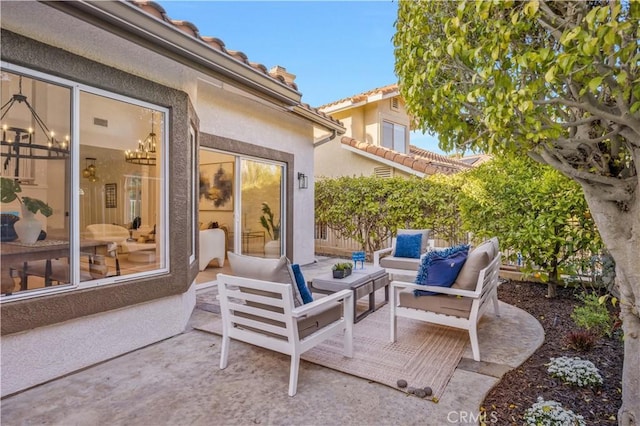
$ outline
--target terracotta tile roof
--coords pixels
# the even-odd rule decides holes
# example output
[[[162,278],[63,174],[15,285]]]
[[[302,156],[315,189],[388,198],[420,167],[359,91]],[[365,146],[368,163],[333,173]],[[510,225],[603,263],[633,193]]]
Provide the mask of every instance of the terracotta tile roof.
[[[295,75],[286,72],[285,68],[279,66],[275,66],[269,71],[265,65],[260,63],[252,62],[248,59],[247,55],[240,51],[227,49],[224,42],[218,38],[214,37],[200,35],[197,26],[190,22],[182,20],[171,19],[167,14],[164,8],[156,2],[144,0],[126,0],[138,7],[142,10],[158,19],[172,25],[179,30],[193,38],[201,41],[208,45],[211,49],[216,50],[225,54],[237,61],[245,64],[251,67],[258,73],[265,75],[274,80],[298,92],[298,87],[294,81]],[[305,103],[300,103],[301,107],[336,124],[342,126],[341,122],[317,109],[312,107]]]
[[[458,158],[458,160],[465,163],[473,166],[476,167],[483,163],[488,161],[494,158],[490,155],[486,154],[475,154],[473,155],[465,156]]]
[[[364,101],[369,97],[377,94],[386,95],[390,93],[397,92],[399,91],[397,83],[373,89],[368,91],[335,101],[318,107],[321,110],[328,107],[346,102],[356,103]]]
[[[240,51],[227,49],[223,41],[215,37],[201,36],[196,25],[190,22],[182,20],[172,19],[168,16],[164,8],[158,2],[143,0],[128,0],[133,4],[137,6],[144,11],[160,20],[167,22],[186,34],[209,45],[213,49],[225,53],[239,62],[246,64],[254,68],[256,71],[266,75],[297,91],[297,85],[292,81],[286,81],[281,75],[272,75],[263,64],[249,61],[247,55]]]
[[[435,153],[418,147],[410,144],[410,154],[417,158],[422,158],[428,160],[440,162],[444,164],[449,164],[456,167],[459,167],[464,170],[471,168],[471,165],[466,162],[462,161],[458,159]]]
[[[341,143],[357,149],[409,168],[415,171],[427,175],[439,173],[450,175],[470,168],[471,166],[456,160],[428,151],[411,146],[412,150],[415,148],[420,151],[420,155],[399,153],[388,148],[378,146],[365,142],[359,141],[350,137],[341,137]]]

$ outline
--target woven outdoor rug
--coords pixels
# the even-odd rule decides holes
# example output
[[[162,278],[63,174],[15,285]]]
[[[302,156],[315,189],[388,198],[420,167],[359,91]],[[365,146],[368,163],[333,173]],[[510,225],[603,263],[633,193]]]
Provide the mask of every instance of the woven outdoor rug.
[[[343,338],[337,335],[304,353],[301,359],[329,368],[386,385],[403,392],[407,390],[396,387],[398,379],[405,379],[410,387],[419,388],[430,387],[434,394],[426,399],[436,401],[440,399],[462,355],[469,337],[465,331],[430,324],[399,317],[396,343],[389,343],[390,314],[388,304],[384,306],[354,325],[353,358],[343,357]],[[221,318],[217,314],[213,322],[195,328],[221,335]]]

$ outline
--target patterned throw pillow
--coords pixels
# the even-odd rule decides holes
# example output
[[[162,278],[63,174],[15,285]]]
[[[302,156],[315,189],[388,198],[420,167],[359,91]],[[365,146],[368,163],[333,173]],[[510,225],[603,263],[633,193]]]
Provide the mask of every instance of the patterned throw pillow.
[[[422,239],[422,234],[403,234],[397,236],[394,257],[413,258],[420,258],[421,253]]]
[[[421,285],[444,287],[451,287],[455,281],[467,258],[469,246],[465,244],[441,250],[435,250],[428,253],[423,258],[419,268],[415,283]],[[422,290],[414,290],[414,295],[419,296],[439,294],[434,292]]]

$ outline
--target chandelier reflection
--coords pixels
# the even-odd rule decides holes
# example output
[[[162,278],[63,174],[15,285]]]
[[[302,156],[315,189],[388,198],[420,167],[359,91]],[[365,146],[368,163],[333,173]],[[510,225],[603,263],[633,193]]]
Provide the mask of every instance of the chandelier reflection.
[[[154,130],[154,113],[152,112],[152,116],[151,131],[144,140],[139,140],[138,145],[135,151],[127,150],[125,152],[125,161],[129,163],[142,165],[155,166],[156,164],[156,156],[157,136]]]
[[[55,159],[67,159],[69,155],[69,135],[60,141],[55,138],[55,133],[49,129],[30,103],[26,95],[22,94],[22,76],[19,76],[19,92],[11,97],[0,109],[1,113],[0,118],[2,133],[0,156],[6,158],[2,164],[5,171],[13,164],[15,179],[20,177],[21,160],[28,159],[42,159],[46,160]],[[43,143],[38,143],[42,137],[36,133],[33,127],[24,128],[5,123],[5,116],[15,107],[15,111],[22,107],[28,111],[44,137]]]
[[[85,157],[85,163],[86,167],[85,168],[82,172],[82,176],[87,179],[91,182],[96,182],[98,179],[96,175],[96,171],[97,169],[95,165],[96,158],[87,157],[86,159]]]

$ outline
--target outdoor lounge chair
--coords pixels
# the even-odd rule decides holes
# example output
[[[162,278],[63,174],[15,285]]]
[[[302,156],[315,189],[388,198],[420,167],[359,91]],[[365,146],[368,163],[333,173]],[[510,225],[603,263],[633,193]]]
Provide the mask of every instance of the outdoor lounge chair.
[[[391,281],[390,308],[390,342],[396,342],[397,317],[403,317],[468,330],[470,338],[474,361],[480,361],[480,357],[477,330],[477,325],[486,310],[489,300],[493,304],[495,315],[499,316],[497,292],[501,259],[497,238],[492,238],[479,246],[469,254],[452,287],[427,286],[418,284],[399,281]],[[433,295],[420,296],[416,295],[415,290],[437,293]]]
[[[430,249],[428,237],[429,239],[430,229],[419,229],[415,230],[409,229],[399,229],[395,237],[392,238],[392,243],[391,247],[379,250],[374,252],[374,266],[379,267],[383,267],[391,276],[395,275],[410,276],[416,276],[422,258]],[[405,243],[406,237],[410,238],[418,234],[421,235],[420,242],[419,251],[413,250],[406,250],[402,247]]]
[[[293,397],[296,393],[300,360],[301,354],[336,334],[344,333],[344,356],[352,357],[353,295],[352,290],[343,290],[298,307],[294,306],[293,286],[289,283],[280,283],[222,274],[217,274],[218,286],[223,328],[220,368],[226,369],[231,338],[291,356],[289,387],[288,394]],[[317,326],[323,323],[327,325]]]

